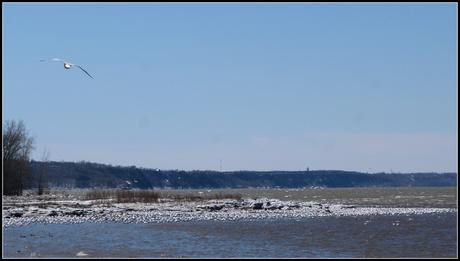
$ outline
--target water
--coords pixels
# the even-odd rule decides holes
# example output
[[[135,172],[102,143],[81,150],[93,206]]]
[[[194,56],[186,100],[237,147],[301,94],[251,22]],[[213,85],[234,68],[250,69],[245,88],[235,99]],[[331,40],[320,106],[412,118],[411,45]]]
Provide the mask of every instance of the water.
[[[74,257],[78,256],[95,257],[168,257],[217,258],[259,257],[266,258],[337,258],[341,257],[360,258],[372,257],[377,258],[421,257],[423,258],[456,257],[458,244],[457,227],[457,211],[445,213],[357,216],[333,216],[252,220],[222,221],[198,221],[140,224],[101,223],[61,224],[33,224],[3,229],[3,257]],[[456,188],[363,188],[361,189],[299,189],[289,190],[285,189],[209,190],[193,190],[177,191],[176,193],[240,193],[244,197],[262,197],[284,199],[353,204],[362,206],[423,207],[457,207]],[[162,193],[174,193],[171,189]]]
[[[35,224],[19,227],[9,228],[4,231],[4,257],[74,257],[79,253],[86,254],[90,257],[191,257],[195,258],[208,257],[277,257],[281,258],[296,257],[318,257],[322,258],[335,257],[455,257],[457,248],[456,214],[450,213],[436,214],[353,217],[321,217],[298,219],[285,219],[254,221],[207,221],[158,224],[126,224],[114,223],[96,224],[92,223],[76,224]]]
[[[245,198],[272,198],[282,200],[316,201],[322,203],[349,204],[362,206],[401,207],[441,207],[456,208],[458,203],[457,198],[457,187],[364,187],[362,188],[338,188],[316,189],[208,189],[158,190],[161,194],[189,194],[197,196],[201,195],[224,194],[238,194]]]

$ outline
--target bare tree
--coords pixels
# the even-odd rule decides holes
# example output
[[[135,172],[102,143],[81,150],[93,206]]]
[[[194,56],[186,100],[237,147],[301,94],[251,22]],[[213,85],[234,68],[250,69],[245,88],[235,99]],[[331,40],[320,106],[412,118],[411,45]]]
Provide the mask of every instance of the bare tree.
[[[38,175],[37,180],[38,184],[38,195],[42,195],[48,188],[46,180],[47,176],[49,156],[49,150],[45,149],[43,152],[41,160],[42,161],[40,167],[38,171]]]
[[[6,195],[21,195],[24,187],[24,182],[26,178],[30,176],[29,163],[29,158],[30,154],[34,148],[33,144],[34,142],[33,138],[29,137],[23,121],[18,122],[14,121],[6,121],[3,128],[3,193]]]

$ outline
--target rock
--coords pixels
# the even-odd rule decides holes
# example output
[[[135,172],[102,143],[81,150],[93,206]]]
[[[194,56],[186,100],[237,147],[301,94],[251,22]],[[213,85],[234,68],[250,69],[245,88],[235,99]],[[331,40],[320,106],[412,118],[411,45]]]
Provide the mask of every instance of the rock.
[[[47,215],[50,216],[58,216],[58,215],[57,211],[54,210],[52,211]]]
[[[225,202],[225,205],[235,208],[239,208],[243,202],[241,201],[227,201],[229,202]]]
[[[263,203],[256,203],[253,205],[253,209],[255,210],[259,210],[262,209],[263,205]]]
[[[9,215],[12,217],[22,217],[24,213],[20,212],[14,212]]]
[[[211,211],[216,211],[220,210],[225,206],[223,205],[216,205],[212,206],[208,206],[208,209]]]
[[[76,209],[78,210],[74,210],[70,212],[66,212],[65,215],[76,216],[83,216],[87,213],[83,210],[82,210]]]

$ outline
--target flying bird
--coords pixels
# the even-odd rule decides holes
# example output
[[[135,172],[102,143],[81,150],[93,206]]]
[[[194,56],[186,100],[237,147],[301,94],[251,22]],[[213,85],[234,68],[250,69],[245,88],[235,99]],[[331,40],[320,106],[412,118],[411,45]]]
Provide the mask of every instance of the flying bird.
[[[79,68],[90,77],[93,79],[94,79],[87,71],[80,66],[76,64],[71,63],[58,58],[54,58],[50,60],[53,61],[58,62],[62,62],[64,66],[65,69],[70,69],[74,66],[78,67]],[[41,62],[45,62],[46,60],[47,59],[42,59]]]

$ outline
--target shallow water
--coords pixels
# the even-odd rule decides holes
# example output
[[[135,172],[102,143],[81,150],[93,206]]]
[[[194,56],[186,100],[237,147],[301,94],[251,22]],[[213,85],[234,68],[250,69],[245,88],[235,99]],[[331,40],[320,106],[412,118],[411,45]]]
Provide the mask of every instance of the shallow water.
[[[4,257],[74,257],[78,254],[90,257],[261,257],[317,257],[321,258],[334,257],[455,257],[457,253],[457,213],[437,213],[417,215],[391,215],[348,217],[317,217],[297,219],[281,219],[242,221],[200,221],[157,224],[86,223],[80,224],[35,224],[19,227],[6,228],[3,232]]]

